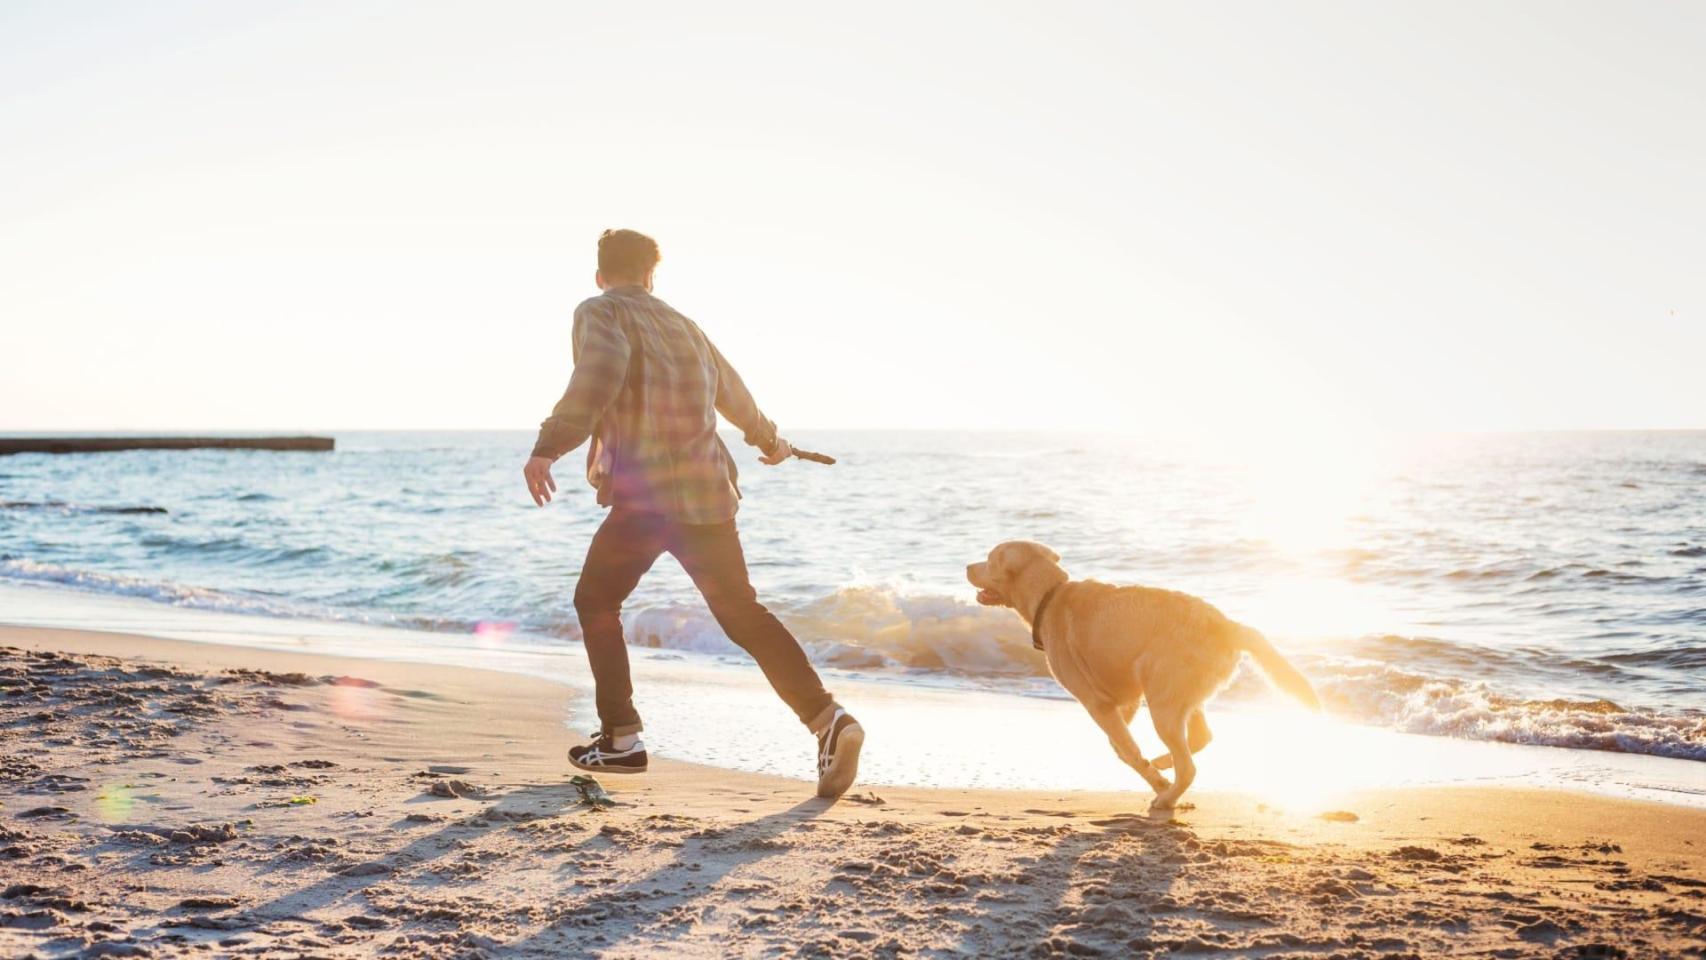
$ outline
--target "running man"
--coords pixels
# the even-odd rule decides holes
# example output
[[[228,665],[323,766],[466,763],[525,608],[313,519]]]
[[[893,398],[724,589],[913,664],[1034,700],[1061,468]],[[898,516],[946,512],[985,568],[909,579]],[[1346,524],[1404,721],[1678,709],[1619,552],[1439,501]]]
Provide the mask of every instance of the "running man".
[[[735,521],[739,497],[736,464],[716,432],[718,412],[743,432],[745,442],[763,452],[759,462],[774,466],[791,457],[792,448],[760,410],[737,373],[696,324],[650,293],[660,252],[654,239],[631,230],[607,230],[599,238],[595,281],[602,292],[575,309],[573,332],[574,369],[568,387],[542,426],[524,472],[529,492],[542,508],[557,489],[550,471],[555,460],[589,440],[586,475],[609,512],[590,545],[573,598],[596,688],[601,729],[590,743],[569,749],[569,761],[580,769],[603,773],[643,773],[648,768],[620,618],[621,606],[661,553],[669,552],[682,564],[727,636],[754,657],[775,691],[818,739],[818,796],[839,797],[854,781],[865,731],[828,693],[794,637],[758,600],[749,577]]]

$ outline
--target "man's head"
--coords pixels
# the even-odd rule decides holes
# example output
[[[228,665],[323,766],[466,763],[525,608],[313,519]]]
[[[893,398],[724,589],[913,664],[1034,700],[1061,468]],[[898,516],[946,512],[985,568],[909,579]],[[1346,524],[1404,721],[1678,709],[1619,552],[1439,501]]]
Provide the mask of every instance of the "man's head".
[[[601,290],[624,286],[643,286],[649,291],[652,287],[653,273],[660,259],[659,249],[655,240],[637,231],[625,229],[607,229],[601,234],[598,244],[598,269],[595,280]]]

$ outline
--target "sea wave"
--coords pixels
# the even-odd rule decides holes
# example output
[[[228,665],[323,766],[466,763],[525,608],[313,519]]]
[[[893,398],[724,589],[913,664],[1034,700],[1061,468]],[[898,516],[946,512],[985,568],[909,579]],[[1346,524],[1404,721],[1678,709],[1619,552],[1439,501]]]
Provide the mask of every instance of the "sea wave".
[[[110,595],[132,597],[196,609],[279,617],[300,617],[308,615],[303,609],[258,597],[244,596],[222,591],[143,578],[74,569],[23,558],[0,556],[0,578],[66,587]]]
[[[846,587],[814,600],[778,607],[776,612],[801,642],[813,662],[838,668],[936,672],[967,678],[1013,678],[1046,676],[1046,664],[1032,648],[1028,631],[1009,611],[979,606],[960,599],[936,595],[907,595],[884,586]],[[627,615],[627,627],[630,643],[719,654],[739,652],[701,605],[670,604],[652,607]]]
[[[1601,676],[1614,685],[1619,671],[1649,667],[1654,656],[1671,665],[1701,657],[1700,649],[1621,653],[1537,665],[1533,651],[1458,643],[1435,638],[1379,635],[1332,643],[1284,644],[1289,658],[1314,682],[1329,715],[1414,734],[1618,752],[1706,762],[1706,711],[1626,705],[1590,696],[1524,698],[1479,677],[1518,678],[1551,669],[1568,674]],[[799,638],[810,659],[821,667],[882,675],[929,677],[1008,692],[1068,697],[1049,679],[1045,659],[1032,649],[1028,628],[1008,610],[981,606],[961,597],[931,594],[912,595],[884,586],[848,586],[809,601],[777,605],[775,612]],[[482,622],[510,617],[483,614],[414,616],[325,607],[119,575],[71,569],[22,558],[0,556],[0,577],[157,601],[190,608],[273,617],[310,618],[407,627],[445,633],[474,633]],[[742,655],[703,606],[695,603],[653,603],[628,610],[623,618],[630,645],[717,655]],[[1275,696],[1252,663],[1246,662],[1219,697],[1230,703],[1250,703]],[[572,617],[520,623],[531,634],[579,642],[579,630]],[[429,559],[442,576],[462,568],[462,558],[449,555]]]
[[[1639,754],[1706,762],[1706,712],[1631,706],[1593,697],[1532,699],[1503,693],[1486,681],[1457,679],[1467,675],[1517,677],[1540,671],[1524,651],[1456,643],[1436,638],[1375,635],[1287,654],[1314,682],[1331,716],[1416,734]],[[818,665],[852,670],[923,672],[998,683],[1048,677],[1046,662],[1031,646],[1029,631],[1010,611],[943,596],[904,596],[886,588],[854,587],[779,613]],[[631,613],[626,622],[630,644],[724,655],[739,652],[702,608],[672,604]],[[1251,703],[1275,696],[1252,662],[1246,661],[1220,697],[1232,703]],[[1598,674],[1613,683],[1622,666],[1608,658],[1557,663],[1556,669]],[[1616,655],[1644,666],[1677,657],[1673,651]],[[1025,692],[1038,692],[1037,684],[1025,684]]]
[[[1423,676],[1387,666],[1346,664],[1324,671],[1311,671],[1328,713],[1409,733],[1523,744],[1618,752],[1706,762],[1706,715],[1696,711],[1624,707],[1606,699],[1527,699],[1500,694],[1484,681],[1465,681]]]
[[[262,545],[240,536],[185,537],[167,531],[139,536],[135,543],[162,556],[188,555],[204,561],[209,560],[254,566],[276,565],[286,567],[309,563],[329,563],[335,559],[335,550],[324,546],[284,546]]]

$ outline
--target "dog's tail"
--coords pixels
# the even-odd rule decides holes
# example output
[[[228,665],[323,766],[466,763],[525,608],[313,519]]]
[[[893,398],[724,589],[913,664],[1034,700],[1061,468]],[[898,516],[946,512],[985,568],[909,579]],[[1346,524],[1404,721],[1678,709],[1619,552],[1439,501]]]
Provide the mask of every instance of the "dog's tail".
[[[1321,709],[1320,702],[1310,682],[1289,663],[1271,644],[1262,632],[1238,623],[1235,630],[1235,643],[1242,649],[1251,654],[1274,684],[1279,688],[1313,710]]]

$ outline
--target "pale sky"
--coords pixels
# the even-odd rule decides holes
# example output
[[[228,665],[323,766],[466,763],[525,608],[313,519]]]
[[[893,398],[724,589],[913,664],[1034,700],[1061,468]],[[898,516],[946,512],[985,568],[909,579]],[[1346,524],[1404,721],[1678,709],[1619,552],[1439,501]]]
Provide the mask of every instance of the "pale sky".
[[[0,1],[0,430],[533,428],[567,382],[572,307],[591,294],[596,233],[620,225],[653,233],[665,252],[656,291],[709,331],[784,427],[1109,428],[1164,431],[1706,427],[1706,3],[775,3],[25,3]]]

